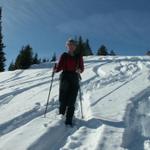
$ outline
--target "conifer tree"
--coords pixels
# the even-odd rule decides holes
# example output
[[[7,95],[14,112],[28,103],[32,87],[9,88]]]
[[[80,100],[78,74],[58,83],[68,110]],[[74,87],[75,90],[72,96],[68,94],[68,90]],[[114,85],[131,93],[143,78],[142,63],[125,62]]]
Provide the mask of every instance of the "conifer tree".
[[[117,54],[112,50],[111,49],[110,54],[111,56],[115,56]]]
[[[46,57],[45,59],[44,57],[42,60],[42,63],[46,63],[47,61]]]
[[[147,50],[146,55],[150,56],[150,51],[148,51]]]
[[[15,69],[21,69],[21,56],[23,48],[22,49],[18,55],[15,61]]]
[[[83,55],[86,56],[93,55],[92,51],[89,44],[89,41],[88,38],[84,44],[84,50],[83,48],[84,52]]]
[[[20,52],[16,59],[15,66],[16,69],[28,69],[33,63],[33,56],[32,47],[31,49],[30,45],[26,45],[28,46],[23,47]]]
[[[5,60],[6,62],[5,54],[3,50],[5,47],[3,43],[3,39],[2,30],[2,7],[0,7],[0,72],[6,71],[5,70]]]
[[[108,55],[107,48],[103,45],[98,49],[97,54],[98,55],[103,55],[104,56]]]
[[[76,54],[79,55],[83,55],[84,53],[84,51],[85,47],[81,36],[80,36],[78,41],[77,42]]]
[[[86,56],[93,55],[92,51],[90,47],[89,40],[87,39],[85,43],[83,40],[81,35],[78,39],[78,41],[76,37],[75,39],[76,43],[77,41],[77,45],[76,54],[78,54],[84,56]]]
[[[39,64],[40,62],[38,56],[38,54],[36,53],[33,58],[33,64]]]

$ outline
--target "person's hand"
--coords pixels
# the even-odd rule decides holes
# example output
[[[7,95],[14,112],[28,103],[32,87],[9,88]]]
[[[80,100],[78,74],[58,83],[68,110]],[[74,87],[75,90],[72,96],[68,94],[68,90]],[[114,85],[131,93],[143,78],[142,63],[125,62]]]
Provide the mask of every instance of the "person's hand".
[[[81,73],[81,69],[77,69],[76,71],[77,73]]]
[[[53,72],[56,73],[57,71],[56,67],[55,69],[54,67]]]
[[[53,72],[56,73],[57,71],[57,65],[56,62],[53,68]]]

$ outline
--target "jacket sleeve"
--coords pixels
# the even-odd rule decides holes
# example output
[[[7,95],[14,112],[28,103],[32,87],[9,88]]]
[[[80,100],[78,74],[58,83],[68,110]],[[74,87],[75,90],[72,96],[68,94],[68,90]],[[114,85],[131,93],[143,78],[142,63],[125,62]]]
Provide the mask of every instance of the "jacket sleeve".
[[[60,71],[63,70],[64,66],[64,57],[63,53],[60,57],[60,58],[57,64],[55,69],[57,73],[58,72]]]
[[[84,65],[83,58],[84,57],[80,56],[79,67],[81,70],[81,74],[84,70]]]

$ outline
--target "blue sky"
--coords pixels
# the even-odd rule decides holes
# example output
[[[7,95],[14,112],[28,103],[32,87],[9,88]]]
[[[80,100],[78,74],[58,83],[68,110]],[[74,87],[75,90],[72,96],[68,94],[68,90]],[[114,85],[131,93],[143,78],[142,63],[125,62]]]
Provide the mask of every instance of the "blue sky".
[[[6,46],[5,51],[7,55],[8,63],[13,59],[14,59],[23,45],[29,44],[33,47],[34,51],[39,53],[39,56],[44,57],[50,57],[55,52],[59,55],[63,51],[65,51],[65,42],[69,37],[73,37],[77,36],[82,35],[84,39],[89,38],[91,47],[95,53],[102,43],[109,49],[113,49],[117,53],[121,55],[143,55],[146,51],[150,49],[150,37],[149,39],[150,31],[150,0],[0,0],[0,4],[3,8],[3,27],[4,43]]]

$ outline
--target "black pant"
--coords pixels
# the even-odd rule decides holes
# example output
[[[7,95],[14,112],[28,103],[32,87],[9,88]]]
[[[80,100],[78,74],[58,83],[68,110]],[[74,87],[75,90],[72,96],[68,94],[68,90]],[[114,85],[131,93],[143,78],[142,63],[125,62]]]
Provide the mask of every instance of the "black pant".
[[[66,121],[70,123],[72,123],[72,119],[74,114],[75,106],[75,104],[78,92],[79,86],[79,81],[78,74],[75,72],[68,72],[64,71],[64,73],[63,71],[60,77],[60,81],[59,98],[60,105],[59,109],[59,113],[65,115],[66,113]]]

